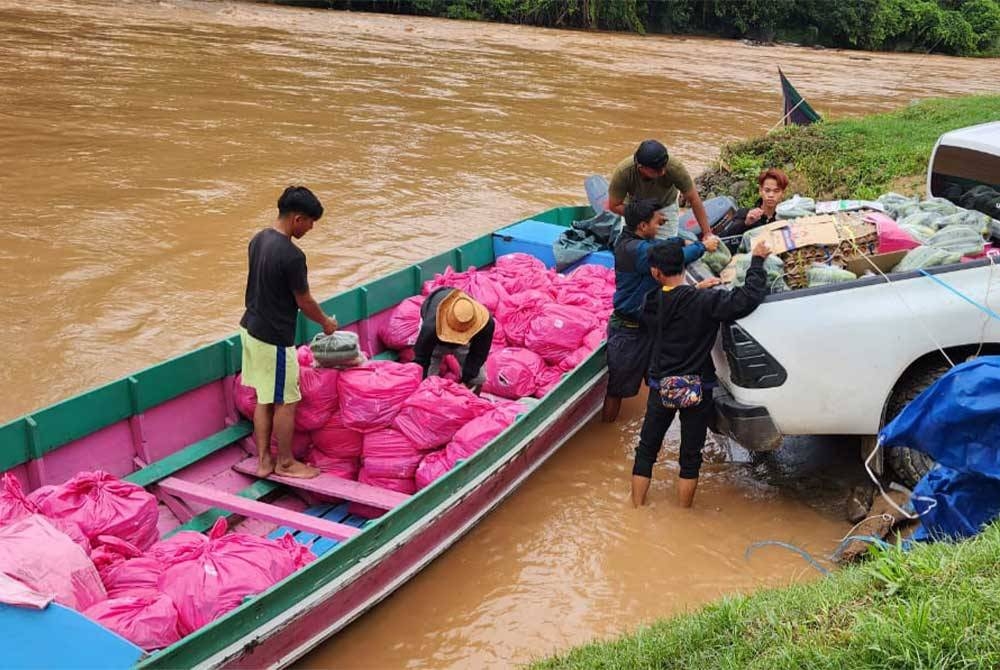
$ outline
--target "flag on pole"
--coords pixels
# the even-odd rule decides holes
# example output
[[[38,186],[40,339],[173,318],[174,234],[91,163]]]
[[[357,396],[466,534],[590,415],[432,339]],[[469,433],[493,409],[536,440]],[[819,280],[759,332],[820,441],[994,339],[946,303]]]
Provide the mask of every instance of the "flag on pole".
[[[783,96],[784,125],[792,124],[801,125],[807,125],[822,120],[820,116],[804,99],[796,90],[778,67]]]

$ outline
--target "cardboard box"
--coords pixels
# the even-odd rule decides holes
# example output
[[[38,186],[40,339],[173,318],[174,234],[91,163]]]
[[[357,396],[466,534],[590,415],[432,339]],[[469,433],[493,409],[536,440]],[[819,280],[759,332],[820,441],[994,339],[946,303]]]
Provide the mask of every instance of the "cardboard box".
[[[866,271],[873,270],[872,262],[884,273],[889,273],[903,258],[908,251],[902,250],[889,253],[870,255],[867,260],[863,257],[854,259],[847,262],[845,268],[859,277],[863,276]]]
[[[818,215],[789,220],[777,221],[760,228],[760,232],[754,236],[753,243],[757,242],[761,235],[766,235],[773,253],[780,254],[800,248],[810,246],[837,246],[841,241],[836,225],[836,218],[830,215]]]

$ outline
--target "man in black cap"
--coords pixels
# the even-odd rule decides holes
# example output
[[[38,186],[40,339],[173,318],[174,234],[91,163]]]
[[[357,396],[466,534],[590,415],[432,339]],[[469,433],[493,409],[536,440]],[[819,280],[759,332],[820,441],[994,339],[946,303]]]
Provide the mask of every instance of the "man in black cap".
[[[677,204],[678,192],[683,194],[703,232],[703,241],[708,251],[715,251],[719,240],[713,235],[704,206],[691,177],[679,160],[670,156],[666,147],[657,140],[647,139],[640,144],[634,155],[623,160],[614,171],[609,186],[608,210],[623,216],[626,200],[656,198],[665,220],[657,235],[661,240],[678,235],[678,211]]]

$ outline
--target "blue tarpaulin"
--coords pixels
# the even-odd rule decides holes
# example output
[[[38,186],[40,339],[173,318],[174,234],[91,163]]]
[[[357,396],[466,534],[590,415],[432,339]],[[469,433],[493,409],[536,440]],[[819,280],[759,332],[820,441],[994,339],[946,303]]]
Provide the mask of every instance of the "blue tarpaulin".
[[[961,538],[973,535],[1000,514],[1000,355],[980,358],[954,367],[909,404],[880,434],[879,439],[883,447],[909,447],[931,456],[940,464],[924,477],[914,489],[913,504],[923,523],[913,539]]]

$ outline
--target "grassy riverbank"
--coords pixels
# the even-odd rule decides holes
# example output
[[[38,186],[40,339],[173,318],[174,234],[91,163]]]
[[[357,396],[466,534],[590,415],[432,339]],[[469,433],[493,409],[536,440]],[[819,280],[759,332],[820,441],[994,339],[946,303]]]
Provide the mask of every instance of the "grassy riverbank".
[[[725,599],[700,611],[653,624],[615,641],[591,644],[534,665],[535,670],[579,669],[772,669],[973,668],[1000,668],[1000,528],[992,526],[977,538],[958,545],[938,544],[919,546],[909,552],[894,549],[882,552],[865,564],[847,568],[817,582]]]
[[[755,177],[766,165],[784,168],[792,180],[788,191],[820,198],[874,197],[889,190],[922,192],[928,158],[936,140],[944,131],[1000,119],[1000,95],[981,95],[949,99],[925,100],[895,111],[853,119],[829,121],[809,126],[792,126],[761,137],[729,145],[723,148],[718,162],[698,179],[702,196],[717,194],[732,195],[747,205],[757,198]]]

